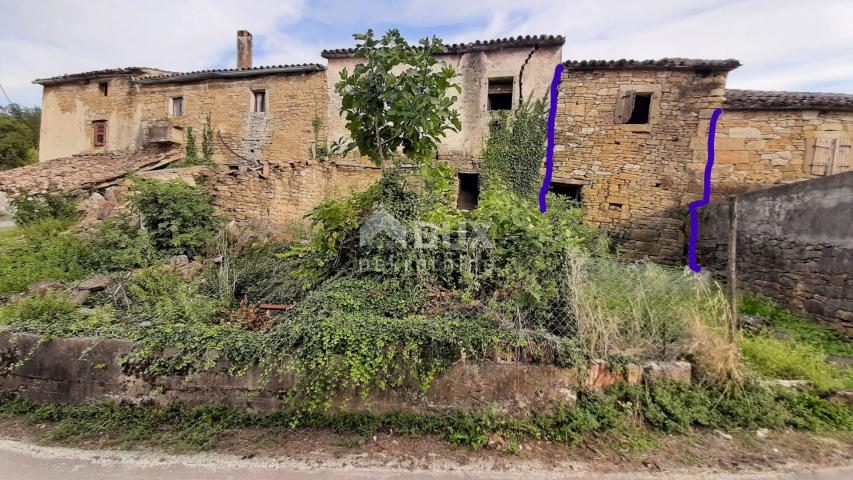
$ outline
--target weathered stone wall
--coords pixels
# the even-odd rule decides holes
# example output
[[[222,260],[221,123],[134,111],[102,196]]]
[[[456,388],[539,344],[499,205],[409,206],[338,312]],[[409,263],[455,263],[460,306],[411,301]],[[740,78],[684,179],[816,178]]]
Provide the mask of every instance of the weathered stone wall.
[[[704,140],[707,136],[711,112],[722,103],[726,72],[702,73],[691,70],[650,70],[628,69],[576,70],[567,69],[561,80],[556,121],[553,183],[583,184],[581,192],[588,224],[607,231],[621,242],[621,249],[626,258],[650,257],[656,260],[673,263],[681,261],[684,247],[683,225],[687,204],[702,194],[701,180],[705,162]],[[614,114],[620,93],[628,90],[652,93],[650,123],[641,125],[615,123]]]
[[[221,132],[225,144],[215,137],[215,160],[222,163],[243,163],[259,167],[263,162],[283,164],[312,158],[311,146],[315,141],[314,118],[322,119],[327,110],[328,98],[324,72],[269,75],[238,79],[217,79],[187,83],[132,84],[129,77],[110,78],[108,96],[103,96],[97,85],[103,78],[44,86],[40,161],[80,154],[138,151],[145,145],[147,128],[152,125],[169,125],[194,128],[200,150],[202,125],[209,113],[213,129]],[[93,124],[94,120],[108,120],[108,140],[105,146],[93,147]],[[252,113],[252,91],[266,90],[267,112]],[[183,116],[170,117],[171,97],[183,96]],[[316,135],[325,139],[323,128]]]
[[[853,171],[826,177],[779,186],[738,196],[737,215],[737,262],[739,286],[747,291],[764,295],[775,299],[796,311],[853,335],[853,220]],[[701,209],[697,246],[697,261],[703,267],[719,273],[725,273],[729,239],[729,203],[717,203]]]
[[[119,360],[132,349],[132,342],[120,339],[71,338],[51,340],[39,345],[39,337],[28,334],[16,334],[0,331],[0,393],[39,403],[79,404],[91,400],[106,400],[140,402],[165,405],[178,401],[191,405],[221,403],[263,411],[284,410],[283,399],[294,386],[293,374],[272,375],[267,382],[261,382],[261,369],[255,368],[240,376],[231,375],[225,362],[192,377],[170,376],[144,377],[128,367],[119,365]],[[615,373],[605,361],[591,361],[587,369],[572,369],[522,363],[460,362],[434,379],[430,388],[424,395],[416,387],[409,390],[391,389],[373,392],[368,401],[349,391],[339,392],[334,399],[333,410],[367,410],[380,413],[401,411],[415,413],[495,410],[499,413],[522,416],[534,411],[547,411],[561,404],[573,405],[579,387],[600,389],[620,381],[636,383],[664,378],[689,383],[691,378],[691,365],[685,362],[652,362],[643,368],[630,364],[625,372]]]
[[[806,150],[813,147],[809,141],[815,139],[853,139],[853,112],[844,112],[809,110],[741,110],[727,108],[720,118],[715,143],[715,163],[712,174],[712,194],[720,198],[725,195],[761,189],[773,185],[817,177],[806,163]]]
[[[379,170],[354,167],[342,167],[326,162],[309,161],[304,163],[282,166],[275,166],[264,171],[255,171],[219,168],[205,185],[214,197],[214,203],[219,212],[240,222],[259,221],[279,226],[302,221],[305,214],[312,208],[327,199],[341,197],[352,191],[367,188],[378,176]]]

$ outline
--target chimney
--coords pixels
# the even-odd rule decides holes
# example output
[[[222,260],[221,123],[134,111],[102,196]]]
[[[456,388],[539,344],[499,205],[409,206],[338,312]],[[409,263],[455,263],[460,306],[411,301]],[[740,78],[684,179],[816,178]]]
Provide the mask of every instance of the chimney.
[[[252,34],[245,30],[239,30],[237,33],[237,69],[252,68]]]

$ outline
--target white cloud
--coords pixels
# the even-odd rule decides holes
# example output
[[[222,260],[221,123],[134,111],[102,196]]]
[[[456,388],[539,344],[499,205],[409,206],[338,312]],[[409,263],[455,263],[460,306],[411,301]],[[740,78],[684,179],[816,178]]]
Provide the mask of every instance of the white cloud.
[[[247,29],[257,36],[273,35],[282,28],[298,20],[302,16],[303,4],[301,0],[222,1],[216,0],[148,0],[144,1],[74,0],[49,0],[33,1],[3,0],[0,4],[0,51],[3,57],[0,61],[0,80],[14,102],[39,104],[41,88],[30,83],[33,79],[83,71],[126,66],[146,66],[183,71],[206,68],[220,64],[235,49],[237,29]],[[293,56],[299,56],[297,51],[291,47]],[[297,47],[296,41],[287,44]]]
[[[233,64],[235,31],[243,27],[254,33],[256,45],[255,65],[320,61],[320,48],[348,46],[328,43],[332,39],[349,38],[350,33],[392,24],[409,30],[443,33],[446,41],[453,42],[526,34],[549,33],[565,35],[564,57],[573,59],[596,58],[655,58],[674,56],[706,58],[737,58],[745,65],[730,74],[729,87],[763,89],[812,89],[828,85],[837,90],[853,92],[853,3],[849,0],[646,0],[492,0],[488,1],[414,0],[405,3],[386,0],[240,0],[150,0],[146,2],[118,0],[0,0],[0,80],[15,102],[39,104],[40,87],[31,85],[31,79],[94,69],[140,65],[185,71]]]

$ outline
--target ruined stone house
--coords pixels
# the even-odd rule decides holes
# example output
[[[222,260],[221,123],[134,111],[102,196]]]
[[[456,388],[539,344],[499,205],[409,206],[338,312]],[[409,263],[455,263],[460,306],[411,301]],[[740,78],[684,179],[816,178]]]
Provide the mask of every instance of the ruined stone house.
[[[853,95],[726,90],[726,75],[740,65],[736,60],[665,59],[645,61],[568,61],[559,87],[553,191],[583,201],[588,223],[611,232],[629,258],[648,257],[677,264],[684,256],[684,222],[687,204],[701,196],[710,114],[717,107],[725,110],[717,129],[717,156],[713,174],[713,194],[722,195],[849,170],[853,129]],[[18,186],[64,190],[96,187],[127,170],[160,168],[180,155],[188,127],[199,133],[207,115],[215,131],[214,159],[221,166],[208,172],[207,184],[220,210],[240,221],[258,220],[279,225],[296,221],[320,201],[368,185],[377,175],[376,167],[354,156],[330,159],[324,153],[329,142],[346,135],[334,86],[342,70],[358,63],[354,49],[323,50],[327,65],[314,64],[255,67],[251,64],[251,34],[239,31],[237,68],[182,73],[134,67],[66,75],[34,81],[44,86],[39,164],[0,174],[0,189],[12,193]],[[451,45],[439,59],[457,69],[462,90],[457,106],[463,129],[447,136],[436,155],[459,169],[459,206],[476,206],[478,162],[493,111],[516,108],[522,98],[545,96],[556,64],[562,61],[563,37],[540,35]]]

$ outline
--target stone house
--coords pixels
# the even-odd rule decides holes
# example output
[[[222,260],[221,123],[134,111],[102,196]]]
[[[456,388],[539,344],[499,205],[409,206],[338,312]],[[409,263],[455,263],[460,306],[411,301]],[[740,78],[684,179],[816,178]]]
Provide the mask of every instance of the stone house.
[[[718,196],[845,171],[850,168],[850,140],[853,136],[853,95],[726,90],[726,75],[741,64],[735,60],[666,59],[642,61],[568,61],[559,87],[553,192],[579,199],[587,209],[587,222],[614,235],[627,258],[648,257],[675,264],[684,260],[684,221],[688,202],[701,197],[710,114],[716,108],[725,108],[717,129],[717,156],[712,179],[712,193]],[[252,35],[242,30],[237,35],[237,68],[180,73],[137,67],[96,71],[35,80],[44,87],[40,164],[0,173],[0,191],[13,192],[17,187],[61,185],[66,190],[100,184],[92,168],[79,169],[78,177],[60,182],[42,180],[56,175],[73,176],[73,162],[108,160],[123,165],[162,165],[123,159],[165,151],[181,152],[189,126],[199,135],[207,116],[215,130],[214,159],[220,166],[207,172],[207,184],[220,210],[240,221],[258,221],[280,225],[300,220],[307,211],[321,201],[370,184],[379,171],[358,157],[328,159],[322,147],[346,134],[334,85],[342,70],[358,63],[353,49],[323,50],[327,65],[252,66]],[[463,129],[447,136],[436,155],[459,169],[459,207],[468,208],[477,204],[478,162],[493,110],[513,109],[522,98],[545,96],[556,64],[562,61],[563,37],[544,35],[454,44],[439,59],[457,69],[462,92],[457,105]]]

